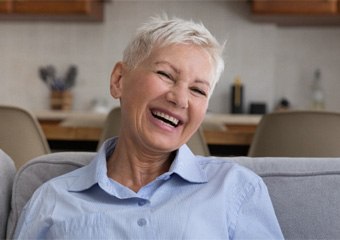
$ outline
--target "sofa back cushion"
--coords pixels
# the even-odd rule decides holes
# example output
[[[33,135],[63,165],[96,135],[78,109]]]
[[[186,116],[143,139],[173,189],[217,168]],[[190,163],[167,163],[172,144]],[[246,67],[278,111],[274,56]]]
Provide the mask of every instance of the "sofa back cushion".
[[[14,233],[17,221],[25,204],[30,198],[35,190],[41,185],[48,180],[71,171],[88,164],[93,158],[96,153],[82,152],[61,152],[59,153],[54,153],[41,156],[30,161],[21,168],[17,173],[14,179],[11,206],[11,210],[8,223],[7,232],[7,238],[11,239]]]
[[[339,239],[340,233],[340,158],[263,158],[236,157],[232,158],[219,158],[222,160],[232,160],[252,170],[263,178],[267,186],[280,224],[284,235],[286,239]],[[22,208],[35,190],[39,186],[44,182],[54,177],[73,170],[89,163],[96,153],[67,152],[50,154],[34,159],[24,166],[17,174],[14,181],[12,197],[12,208],[8,225],[7,233],[7,237],[11,239],[17,221]]]
[[[14,178],[16,172],[16,168],[14,162],[5,152],[0,149],[0,239],[5,239],[6,233],[7,220],[8,218],[9,213],[11,196],[12,190],[12,186]]]
[[[252,170],[262,177],[268,188],[281,228],[286,239],[339,239],[340,233],[340,158],[246,158],[235,158],[234,160]]]

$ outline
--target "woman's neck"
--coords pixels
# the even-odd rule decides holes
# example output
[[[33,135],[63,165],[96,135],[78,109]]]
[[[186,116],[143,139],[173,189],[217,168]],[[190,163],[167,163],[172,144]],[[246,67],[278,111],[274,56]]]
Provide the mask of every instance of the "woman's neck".
[[[153,153],[148,153],[139,150],[132,147],[130,148],[124,143],[123,145],[118,138],[118,140],[114,151],[110,157],[107,162],[108,176],[114,180],[136,192],[162,174],[168,171],[172,162],[174,158],[174,153],[163,153],[159,154]]]

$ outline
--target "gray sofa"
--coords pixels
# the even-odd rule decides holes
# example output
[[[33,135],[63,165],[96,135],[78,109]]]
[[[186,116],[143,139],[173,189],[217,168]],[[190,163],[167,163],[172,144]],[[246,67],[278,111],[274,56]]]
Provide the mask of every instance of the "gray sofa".
[[[226,160],[235,161],[242,165],[251,169],[262,177],[267,184],[277,216],[286,239],[340,239],[340,158],[260,158],[237,157],[233,158],[221,158],[221,161]],[[29,162],[22,168],[16,174],[13,185],[11,208],[10,215],[7,226],[7,238],[11,238],[18,218],[22,208],[33,192],[40,184],[53,177],[80,167],[88,163],[93,157],[95,153],[73,152],[65,152],[63,153],[54,153],[39,157]]]
[[[16,168],[12,159],[5,153],[0,149],[0,239],[4,238],[6,233],[7,223],[8,216],[10,207],[11,197],[13,182],[16,170]]]

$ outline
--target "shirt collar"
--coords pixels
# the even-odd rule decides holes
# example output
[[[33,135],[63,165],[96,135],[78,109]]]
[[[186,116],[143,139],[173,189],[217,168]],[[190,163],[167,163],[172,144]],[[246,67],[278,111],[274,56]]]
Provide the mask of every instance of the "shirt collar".
[[[185,180],[189,182],[196,183],[202,183],[207,182],[207,177],[205,171],[203,171],[202,167],[199,163],[199,161],[198,157],[193,154],[187,145],[184,145],[178,149],[176,156],[169,170],[170,173],[174,173],[178,175]]]
[[[107,167],[106,163],[108,158],[112,153],[116,144],[116,138],[111,138],[113,139],[106,140],[102,145],[98,152],[90,163],[79,170],[76,180],[69,187],[68,191],[82,191],[91,188],[94,184],[105,185],[109,185],[110,180],[107,176]]]
[[[69,187],[68,191],[82,191],[88,189],[97,183],[101,188],[110,188],[109,192],[113,191],[111,181],[112,181],[107,175],[107,167],[106,162],[108,158],[114,150],[116,144],[117,138],[112,138],[105,141],[94,158],[91,163],[79,170],[77,177],[78,177]],[[194,183],[203,183],[207,182],[207,177],[200,164],[197,158],[191,151],[187,145],[184,145],[178,149],[176,156],[168,172],[159,177],[160,178],[174,174],[176,174],[186,181]]]

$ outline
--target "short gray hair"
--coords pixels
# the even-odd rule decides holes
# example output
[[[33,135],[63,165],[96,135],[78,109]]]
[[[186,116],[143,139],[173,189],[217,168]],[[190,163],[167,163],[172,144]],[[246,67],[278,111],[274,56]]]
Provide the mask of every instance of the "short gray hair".
[[[196,23],[191,20],[189,21],[178,18],[169,19],[166,15],[153,17],[147,22],[138,29],[135,37],[129,44],[124,51],[123,58],[123,62],[131,69],[136,67],[141,62],[148,57],[155,46],[164,46],[174,44],[192,44],[197,45],[207,50],[210,56],[212,57],[214,65],[214,74],[210,94],[212,92],[224,69],[224,62],[222,55],[224,45],[221,45],[202,23]]]

